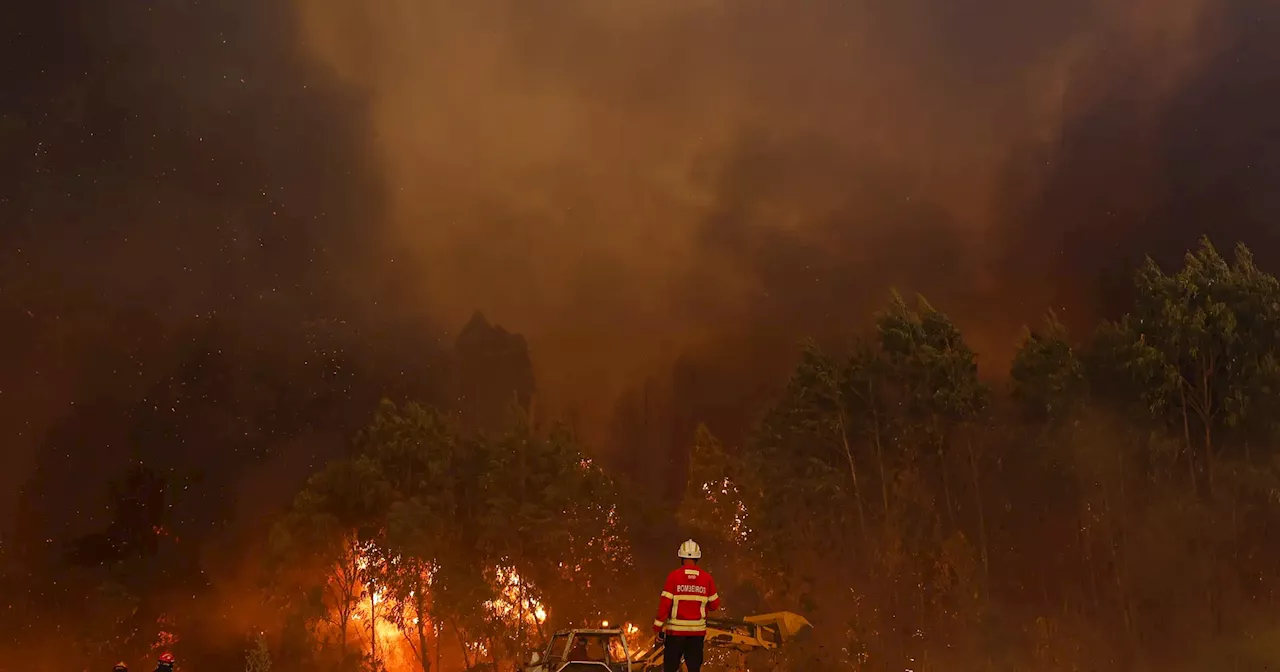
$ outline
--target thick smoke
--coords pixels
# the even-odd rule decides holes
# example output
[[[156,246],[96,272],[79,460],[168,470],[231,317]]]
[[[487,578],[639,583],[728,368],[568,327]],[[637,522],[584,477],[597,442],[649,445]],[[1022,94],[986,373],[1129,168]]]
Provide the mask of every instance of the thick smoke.
[[[998,359],[1007,353],[1020,322],[1047,309],[1057,293],[1054,279],[1021,275],[1082,244],[1062,239],[1076,226],[1124,230],[1151,205],[1166,157],[1121,156],[1135,165],[1106,166],[1107,181],[1072,175],[1095,189],[1133,190],[1136,206],[1119,227],[1095,219],[1103,213],[1086,206],[1075,223],[1046,217],[1035,207],[1083,151],[1071,134],[1123,95],[1125,126],[1139,134],[1161,132],[1162,110],[1201,74],[1232,33],[1237,6],[1200,0],[904,2],[679,1],[530,3],[513,0],[352,3],[344,0],[298,1],[307,51],[370,95],[378,155],[386,175],[391,239],[403,245],[425,303],[446,323],[457,323],[478,307],[527,334],[538,361],[540,383],[559,404],[601,412],[590,400],[613,395],[687,351],[717,351],[734,341],[771,339],[786,349],[800,335],[861,322],[891,284],[926,292],[966,323],[981,350]],[[1040,259],[1018,259],[1026,248]]]
[[[415,394],[434,387],[433,359],[451,340],[437,325],[459,326],[476,310],[528,339],[537,368],[538,406],[603,436],[618,397],[641,416],[661,405],[682,424],[714,415],[728,423],[769,390],[798,336],[831,337],[863,323],[891,285],[924,293],[957,318],[996,372],[1022,325],[1052,305],[1074,326],[1112,308],[1141,253],[1176,254],[1206,231],[1225,244],[1242,237],[1266,263],[1280,202],[1280,43],[1272,38],[1280,12],[1270,0],[898,0],[894,2],[741,0],[471,0],[168,0],[124,4],[62,0],[10,5],[1,21],[15,36],[0,43],[0,150],[0,429],[7,466],[0,487],[11,501],[39,461],[46,488],[168,449],[163,433],[137,438],[137,426],[163,427],[159,398],[176,399],[193,374],[192,342],[219,354],[220,388],[199,393],[244,405],[226,426],[266,427],[249,409],[289,386],[293,368],[338,359],[363,382],[344,411],[354,418],[380,393]],[[190,458],[220,483],[240,468],[216,454]],[[299,466],[315,462],[315,442],[298,440],[284,435]],[[328,426],[324,442],[339,443],[350,420]],[[686,440],[659,427],[659,444]],[[84,515],[90,493],[65,514]]]
[[[0,21],[10,34],[0,45],[0,150],[0,432],[6,467],[0,477],[1,531],[8,532],[23,489],[34,497],[20,523],[40,539],[59,537],[64,523],[90,529],[105,522],[103,483],[139,460],[197,473],[215,496],[268,446],[289,439],[300,425],[284,396],[323,380],[348,378],[355,369],[385,371],[384,382],[411,373],[427,384],[421,370],[440,348],[414,303],[397,296],[395,269],[383,268],[382,238],[372,228],[386,216],[364,100],[298,51],[293,8],[282,2],[148,2],[119,5],[61,0],[5,7]],[[335,389],[364,400],[363,419],[386,388],[367,392],[341,382]],[[301,475],[327,440],[300,446]]]

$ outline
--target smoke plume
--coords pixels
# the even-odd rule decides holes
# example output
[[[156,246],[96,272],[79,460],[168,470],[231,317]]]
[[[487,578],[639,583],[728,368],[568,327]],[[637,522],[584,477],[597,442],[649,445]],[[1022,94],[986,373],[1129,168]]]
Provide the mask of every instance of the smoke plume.
[[[1202,77],[1246,15],[1262,7],[1199,0],[903,2],[652,1],[648,2],[389,1],[310,0],[297,3],[306,51],[369,96],[378,160],[385,174],[388,240],[404,251],[386,264],[412,264],[415,289],[442,323],[457,324],[478,307],[529,336],[543,389],[569,408],[592,407],[688,351],[716,351],[740,339],[775,339],[785,348],[799,335],[856,324],[893,285],[924,291],[966,324],[981,350],[999,360],[1008,352],[1019,324],[1063,299],[1060,285],[1075,269],[1055,267],[1056,258],[1148,216],[1167,188],[1162,121],[1170,103]],[[1131,132],[1113,156],[1090,156],[1092,169],[1058,185],[1093,138],[1085,124],[1121,124]],[[1096,199],[1090,191],[1070,193],[1077,182],[1094,191],[1131,192],[1126,212],[1076,206],[1076,221],[1045,216],[1038,203]],[[1076,309],[1094,302],[1086,289],[1069,298]],[[1046,266],[1062,276],[1024,275]]]
[[[6,91],[0,122],[0,213],[0,424],[7,457],[3,488],[11,501],[38,461],[60,456],[45,478],[57,484],[137,455],[121,407],[158,408],[155,389],[185,377],[182,351],[218,325],[210,351],[253,352],[257,362],[314,361],[338,351],[350,368],[378,372],[358,399],[431,387],[434,359],[475,310],[529,340],[541,408],[603,434],[619,398],[648,399],[647,378],[671,378],[699,388],[665,392],[680,417],[731,416],[766,389],[801,335],[835,336],[863,324],[891,286],[924,293],[959,321],[992,373],[999,371],[1020,325],[1054,306],[1073,327],[1116,308],[1134,263],[1147,251],[1167,260],[1207,231],[1225,245],[1242,238],[1268,263],[1280,208],[1280,43],[1272,37],[1280,12],[1269,0],[934,0],[781,2],[777,0],[471,0],[248,0],[112,3],[62,0],[7,7],[0,23],[15,29],[0,51]],[[262,395],[261,371],[222,354],[230,400]]]

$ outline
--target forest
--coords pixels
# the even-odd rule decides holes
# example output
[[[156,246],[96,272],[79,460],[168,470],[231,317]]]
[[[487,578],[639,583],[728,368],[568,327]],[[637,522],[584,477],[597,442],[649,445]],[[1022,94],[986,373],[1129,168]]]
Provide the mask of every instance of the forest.
[[[57,600],[19,590],[23,559],[4,548],[5,628],[45,657],[93,669],[172,648],[184,669],[449,671],[510,669],[558,627],[620,623],[643,645],[661,581],[685,535],[697,538],[731,615],[794,610],[815,624],[807,639],[751,664],[751,670],[1264,670],[1280,664],[1279,564],[1280,456],[1273,449],[1280,423],[1280,285],[1241,244],[1224,256],[1205,238],[1177,269],[1149,262],[1137,271],[1129,310],[1088,333],[1070,333],[1052,313],[1027,330],[1007,371],[979,373],[977,357],[946,313],[923,298],[890,294],[870,329],[839,344],[805,342],[780,393],[737,446],[722,441],[704,424],[684,440],[689,456],[683,499],[670,507],[577,435],[571,421],[540,417],[535,396],[511,393],[500,421],[479,421],[464,409],[407,397],[372,404],[344,456],[317,466],[284,514],[265,521],[243,545],[255,550],[232,577],[207,577],[206,591],[236,593],[237,614],[223,628],[148,596],[144,587],[171,568],[177,542],[149,512],[178,486],[140,466],[117,494],[114,537],[96,542],[117,550],[62,576]]]

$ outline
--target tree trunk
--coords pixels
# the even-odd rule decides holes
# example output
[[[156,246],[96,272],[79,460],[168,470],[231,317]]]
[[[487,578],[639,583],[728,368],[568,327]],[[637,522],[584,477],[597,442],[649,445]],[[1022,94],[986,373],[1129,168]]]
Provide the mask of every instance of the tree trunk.
[[[340,652],[344,660],[348,651],[347,638],[347,631],[350,621],[350,612],[348,608],[342,607],[339,613],[339,636]]]
[[[1132,598],[1128,591],[1129,586],[1128,577],[1128,553],[1129,549],[1122,536],[1116,551],[1121,561],[1118,568],[1122,578],[1124,606],[1127,615],[1126,619],[1129,623],[1129,637],[1135,651],[1141,651],[1139,644],[1140,635],[1137,630],[1137,624],[1133,622],[1135,618]],[[1120,452],[1117,456],[1119,499],[1117,516],[1122,534],[1129,529],[1128,507],[1128,496],[1125,455]]]
[[[378,656],[376,623],[377,619],[376,606],[376,590],[372,581],[369,585],[370,614],[369,627],[371,652],[371,658],[376,670],[377,668]]]
[[[1212,417],[1207,417],[1203,420],[1204,426],[1205,462],[1207,478],[1207,488],[1208,494],[1212,497],[1215,491],[1215,485],[1216,459],[1214,454],[1214,450],[1212,436]]]
[[[868,539],[865,512],[858,479],[855,461],[847,436],[843,411],[841,412],[838,421],[838,427],[843,448],[848,464],[852,480],[859,519],[860,529],[865,549]]]
[[[513,563],[512,571],[517,573],[517,581],[518,647],[522,652],[527,643],[525,617],[525,592],[524,587],[525,577],[515,569],[523,567],[524,530],[518,528],[516,556]],[[528,496],[527,492],[528,468],[527,464],[528,442],[530,437],[526,434],[520,442],[519,469],[519,511],[523,513]],[[528,431],[532,433],[532,425]],[[492,653],[496,657],[496,650]]]
[[[1186,395],[1186,386],[1185,381],[1179,380],[1179,393],[1182,416],[1184,437],[1184,448],[1187,457],[1191,490],[1194,494],[1197,490],[1196,464],[1195,466],[1194,449],[1190,434],[1189,424],[1188,403]]]
[[[1111,505],[1110,490],[1104,474],[1101,478],[1103,490],[1103,501],[1107,542],[1111,558],[1113,580],[1117,590],[1117,597],[1120,602],[1122,620],[1128,641],[1133,641],[1134,634],[1131,609],[1131,601],[1128,593],[1124,570],[1124,560],[1119,551],[1119,542],[1116,537],[1114,522],[1114,513]]]
[[[989,585],[990,579],[989,556],[989,546],[985,516],[985,508],[982,493],[977,457],[973,445],[973,439],[971,433],[967,438],[967,443],[969,455],[970,468],[978,517],[980,553],[983,570],[983,583],[984,599],[989,600]]]
[[[461,630],[456,623],[451,623],[452,626],[461,648],[462,655],[465,668],[470,669],[474,664],[468,647],[468,643],[465,639]]]
[[[952,494],[950,481],[946,447],[945,446],[945,441],[940,441],[937,449],[937,453],[939,460],[939,465],[945,498],[948,523],[952,531],[957,527],[956,523],[955,508]]]
[[[869,381],[867,402],[871,410],[873,436],[879,473],[882,494],[883,514],[887,520],[889,514],[888,493],[888,480],[884,461],[879,412],[875,400],[873,383]]]
[[[414,598],[415,620],[415,628],[418,641],[419,656],[422,672],[430,672],[431,667],[430,662],[427,635],[426,631],[428,620],[426,616],[426,599],[422,590],[422,583],[419,573],[419,578],[415,580]]]
[[[1203,432],[1204,454],[1207,488],[1207,492],[1212,498],[1215,487],[1215,460],[1212,436],[1212,428],[1214,419],[1217,414],[1210,386],[1216,366],[1216,355],[1210,355],[1207,361],[1200,366],[1200,382],[1198,403],[1193,404],[1193,408],[1203,423]]]
[[[435,646],[434,650],[435,654],[435,669],[440,670],[441,652],[441,628],[438,621],[433,618],[432,629]]]
[[[330,578],[330,585],[336,584],[331,593],[337,605],[338,616],[339,642],[341,654],[344,660],[348,652],[348,633],[354,610],[354,606],[359,600],[359,596],[355,592],[354,588],[359,582],[357,565],[358,559],[354,545],[349,545],[346,551],[347,555],[339,560],[336,571]]]
[[[1208,387],[1213,376],[1213,371],[1217,366],[1217,356],[1211,355],[1201,368],[1201,419],[1204,423],[1204,473],[1208,482],[1208,494],[1213,498],[1213,485],[1215,481],[1213,475],[1215,458],[1213,458],[1213,416],[1217,415],[1217,410],[1213,406],[1213,390]]]

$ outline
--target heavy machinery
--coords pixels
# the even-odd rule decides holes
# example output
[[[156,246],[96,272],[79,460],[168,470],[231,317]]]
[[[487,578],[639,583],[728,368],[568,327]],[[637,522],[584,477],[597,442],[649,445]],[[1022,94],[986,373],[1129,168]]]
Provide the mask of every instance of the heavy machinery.
[[[523,672],[632,672],[638,668],[633,667],[626,639],[621,629],[600,628],[596,629],[578,629],[562,630],[555,633],[545,650],[540,653],[533,653],[530,662],[523,668]]]
[[[785,643],[791,641],[806,627],[811,627],[810,623],[800,615],[790,612],[776,612],[767,614],[750,616],[740,620],[707,618],[707,649],[731,650],[743,654],[759,651],[775,650]],[[662,669],[664,646],[656,641],[652,646],[632,659],[634,672],[655,672]]]
[[[522,672],[659,672],[662,668],[664,646],[657,641],[642,651],[630,652],[622,629],[564,629],[555,634],[545,651],[536,654]],[[744,654],[759,651],[775,650],[811,625],[805,618],[790,612],[777,612],[769,614],[750,616],[740,620],[707,618],[706,648],[734,651]]]

